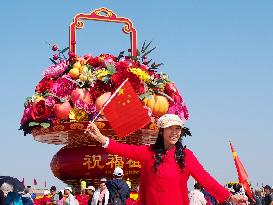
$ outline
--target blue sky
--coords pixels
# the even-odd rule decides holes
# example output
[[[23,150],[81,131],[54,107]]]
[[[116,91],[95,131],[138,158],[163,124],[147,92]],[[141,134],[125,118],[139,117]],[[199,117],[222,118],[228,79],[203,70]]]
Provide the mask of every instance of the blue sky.
[[[32,184],[35,177],[41,186],[45,178],[49,186],[55,184],[61,189],[64,185],[52,175],[49,164],[54,154],[59,150],[60,146],[42,144],[33,140],[31,135],[23,136],[22,132],[18,130],[25,97],[32,95],[36,84],[41,78],[41,74],[50,64],[49,58],[52,54],[50,49],[45,42],[57,43],[62,47],[68,46],[68,27],[75,15],[80,12],[87,13],[99,7],[107,7],[120,16],[128,17],[133,21],[138,33],[139,47],[144,40],[152,40],[157,49],[151,56],[159,62],[164,62],[161,71],[168,73],[170,77],[176,84],[188,106],[191,118],[186,125],[191,129],[193,136],[184,140],[185,144],[194,151],[205,168],[220,182],[235,181],[237,177],[228,141],[232,141],[239,156],[249,174],[249,178],[255,187],[257,183],[273,185],[273,147],[273,25],[273,2],[269,0],[258,1],[250,0],[230,0],[154,1],[129,1],[121,0],[117,1],[69,0],[28,1],[10,0],[1,3],[0,16],[2,20],[0,36],[1,40],[1,47],[0,51],[2,70],[0,110],[2,116],[0,120],[1,128],[1,158],[0,175],[12,175],[21,179],[25,177],[26,184]],[[78,51],[82,54],[87,53],[98,54],[108,52],[114,54],[129,47],[129,37],[121,32],[121,25],[105,23],[88,22],[83,30],[78,33],[79,44]]]

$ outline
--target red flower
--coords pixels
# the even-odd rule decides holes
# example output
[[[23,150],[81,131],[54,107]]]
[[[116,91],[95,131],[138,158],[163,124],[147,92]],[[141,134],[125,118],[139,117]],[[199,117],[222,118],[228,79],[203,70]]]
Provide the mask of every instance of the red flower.
[[[43,94],[45,92],[49,91],[51,86],[52,86],[53,82],[50,78],[46,78],[46,77],[44,78],[40,81],[36,87],[35,92],[37,92]]]
[[[31,114],[32,118],[36,121],[42,121],[46,119],[52,112],[52,107],[46,106],[45,101],[46,100],[41,100],[37,102],[34,102],[33,107]]]
[[[100,58],[99,57],[95,57],[95,58],[90,57],[88,61],[88,65],[89,64],[93,67],[99,67],[100,66],[102,62]]]
[[[90,88],[90,94],[92,98],[93,101],[95,102],[98,97],[107,92],[113,92],[115,91],[117,87],[116,87],[111,83],[110,82],[106,84],[102,81],[97,81],[94,85],[94,86]]]
[[[111,60],[116,61],[116,57],[110,54],[101,54],[100,57],[106,60],[113,59]]]
[[[24,125],[28,122],[32,120],[32,116],[31,116],[33,105],[32,107],[32,103],[29,103],[25,108],[21,121],[21,125]]]
[[[137,94],[142,94],[144,93],[146,89],[143,82],[134,74],[130,72],[124,71],[122,72],[118,72],[111,76],[111,80],[116,88],[118,88],[121,84],[126,78],[129,78],[129,80],[131,84],[135,90]]]
[[[188,110],[186,105],[183,105],[182,108],[184,115],[184,117],[187,121],[189,119],[189,115]]]
[[[115,65],[117,72],[121,72],[127,70],[128,70],[129,66],[130,66],[128,62],[124,61],[119,61],[121,62],[117,62]]]
[[[160,79],[160,75],[155,71],[153,70],[149,70],[148,72],[151,77],[153,74],[156,79]]]

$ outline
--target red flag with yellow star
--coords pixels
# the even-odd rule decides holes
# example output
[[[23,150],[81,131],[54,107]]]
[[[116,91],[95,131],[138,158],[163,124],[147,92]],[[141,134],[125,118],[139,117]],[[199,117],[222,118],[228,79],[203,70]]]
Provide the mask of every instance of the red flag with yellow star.
[[[150,118],[148,114],[148,111],[144,108],[142,103],[139,98],[134,89],[127,78],[105,104],[103,110],[104,114],[109,122],[111,126],[119,137],[124,137],[140,129],[150,122]]]
[[[248,183],[248,175],[244,167],[237,154],[237,153],[234,148],[231,142],[230,141],[230,146],[232,153],[235,164],[237,170],[239,183],[243,186],[245,191],[249,198],[250,197],[253,201],[254,199],[251,190],[251,189]]]

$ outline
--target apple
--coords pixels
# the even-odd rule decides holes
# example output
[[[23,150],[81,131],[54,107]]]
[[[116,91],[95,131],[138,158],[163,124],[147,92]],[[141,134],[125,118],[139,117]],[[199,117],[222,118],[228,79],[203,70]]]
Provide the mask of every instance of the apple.
[[[97,111],[100,111],[102,108],[105,102],[110,98],[111,94],[111,92],[107,92],[101,95],[101,96],[97,98],[96,103],[96,107]]]
[[[84,103],[88,104],[92,103],[91,95],[90,94],[88,90],[84,88],[83,89],[81,88],[76,88],[76,89],[72,91],[71,96],[71,102],[72,100],[73,104],[75,104],[75,102],[79,99],[83,101]]]
[[[63,103],[61,103],[55,104],[54,107],[54,112],[57,117],[61,119],[65,120],[69,119],[69,114],[71,107],[70,103],[67,101]]]

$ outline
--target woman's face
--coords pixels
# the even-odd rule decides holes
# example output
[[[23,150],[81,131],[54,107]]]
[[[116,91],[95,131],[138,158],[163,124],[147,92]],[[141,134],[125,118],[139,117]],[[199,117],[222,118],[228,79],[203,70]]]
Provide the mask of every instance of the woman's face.
[[[180,137],[182,129],[181,127],[177,125],[172,125],[174,126],[169,126],[171,127],[164,128],[163,133],[164,143],[165,149],[175,145],[175,144],[178,140]]]
[[[106,184],[103,182],[101,182],[99,186],[101,190],[104,190],[106,188]]]

